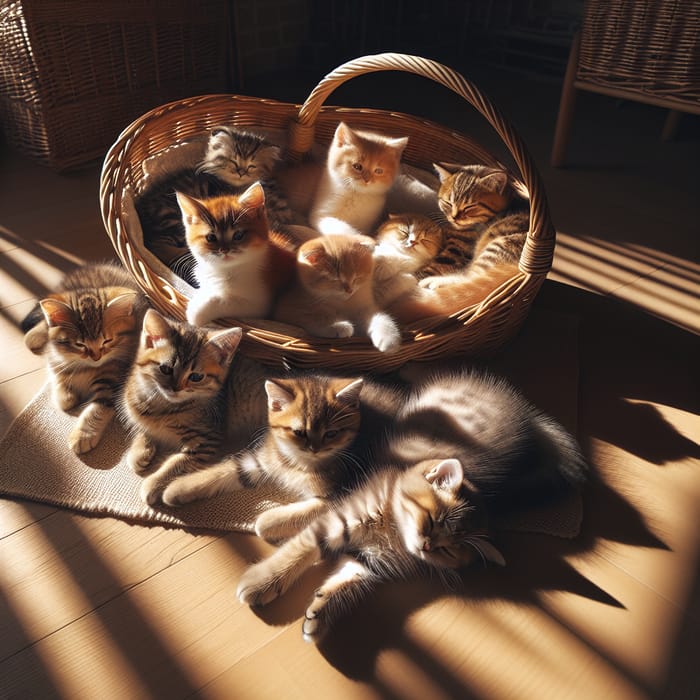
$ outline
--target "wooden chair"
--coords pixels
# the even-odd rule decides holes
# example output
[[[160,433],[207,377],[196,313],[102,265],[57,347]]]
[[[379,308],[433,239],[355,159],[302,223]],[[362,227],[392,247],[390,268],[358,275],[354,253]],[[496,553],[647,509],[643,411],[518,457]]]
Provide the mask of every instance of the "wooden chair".
[[[573,117],[577,90],[584,90],[646,103],[671,109],[662,134],[663,139],[671,138],[683,112],[700,114],[700,0],[586,0],[581,29],[573,41],[563,85],[551,156],[552,167],[563,166]]]

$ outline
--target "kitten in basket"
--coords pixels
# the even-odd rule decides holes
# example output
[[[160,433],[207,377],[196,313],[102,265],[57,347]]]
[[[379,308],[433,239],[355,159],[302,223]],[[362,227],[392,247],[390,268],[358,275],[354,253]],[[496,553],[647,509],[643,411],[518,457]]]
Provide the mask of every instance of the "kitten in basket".
[[[260,181],[265,192],[266,212],[271,225],[279,230],[295,222],[296,218],[279,188],[275,177],[280,158],[280,148],[260,135],[228,126],[218,126],[210,132],[203,159],[192,167],[178,170],[153,187],[146,190],[135,202],[143,232],[145,246],[177,274],[190,284],[197,285],[192,273],[194,260],[187,246],[182,215],[176,196],[176,191],[201,200],[225,194],[240,194],[256,181]]]
[[[290,282],[295,266],[295,247],[286,236],[270,230],[265,205],[265,194],[261,183],[254,183],[241,194],[225,195],[202,200],[177,192],[177,199],[185,226],[187,244],[195,260],[194,275],[198,284],[189,301],[186,312],[187,319],[192,325],[203,326],[217,319],[233,318],[242,319],[268,317],[277,294]]]
[[[403,323],[436,315],[445,316],[480,302],[499,286],[518,273],[518,265],[529,227],[529,202],[514,185],[506,170],[483,165],[458,165],[434,164],[440,179],[438,202],[446,221],[442,224],[444,239],[442,247],[433,260],[419,272],[421,280],[413,293],[405,295],[389,306],[388,311]]]

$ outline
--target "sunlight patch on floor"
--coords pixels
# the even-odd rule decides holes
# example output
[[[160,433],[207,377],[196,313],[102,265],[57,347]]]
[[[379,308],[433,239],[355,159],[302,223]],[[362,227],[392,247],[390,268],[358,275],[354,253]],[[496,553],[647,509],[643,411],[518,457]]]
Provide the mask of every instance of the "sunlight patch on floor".
[[[700,332],[700,265],[657,250],[636,244],[614,243],[590,237],[578,238],[559,232],[557,236],[557,241],[550,279],[580,287],[599,294],[608,295],[628,302],[656,316],[699,334]]]

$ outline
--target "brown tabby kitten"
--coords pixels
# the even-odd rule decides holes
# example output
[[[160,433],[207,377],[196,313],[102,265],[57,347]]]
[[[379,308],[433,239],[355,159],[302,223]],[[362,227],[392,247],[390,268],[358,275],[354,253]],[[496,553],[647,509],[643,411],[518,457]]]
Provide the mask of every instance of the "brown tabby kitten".
[[[150,466],[159,450],[171,453],[157,470],[143,481],[141,492],[143,500],[151,506],[158,501],[165,485],[176,475],[212,462],[222,449],[226,428],[226,388],[229,369],[242,335],[240,328],[208,331],[167,319],[152,309],[145,314],[137,353],[126,383],[119,411],[134,435],[127,457],[128,465],[140,475]]]
[[[261,184],[256,182],[239,195],[227,195],[201,200],[177,192],[178,202],[182,210],[188,246],[195,260],[194,274],[198,284],[188,303],[187,318],[191,324],[202,326],[216,319],[235,318],[265,318],[270,314],[276,294],[290,282],[295,266],[295,251],[289,240],[282,235],[269,229],[265,206],[265,195]]]
[[[420,282],[421,290],[391,309],[403,323],[434,315],[448,315],[480,302],[499,286],[517,274],[519,261],[529,226],[527,202],[516,193],[505,170],[480,165],[448,166],[434,164],[441,181],[438,194],[439,205],[454,233],[449,234],[433,268],[438,274],[425,277]],[[464,268],[459,268],[464,260],[472,260]]]
[[[68,445],[77,454],[85,453],[97,445],[114,414],[114,401],[135,353],[141,318],[147,306],[146,298],[130,275],[116,264],[92,264],[76,269],[65,276],[55,292],[40,301],[38,306],[24,319],[25,342],[33,353],[46,355],[54,405],[66,412],[83,403],[76,426],[68,437]]]
[[[192,168],[177,172],[141,195],[135,203],[142,226],[145,246],[176,273],[192,285],[197,285],[192,273],[194,261],[187,247],[182,216],[176,197],[176,191],[201,200],[220,195],[240,193],[256,181],[260,181],[265,191],[267,215],[273,226],[279,228],[294,222],[294,216],[276,183],[275,173],[279,160],[280,148],[259,135],[231,127],[219,126],[211,130],[204,158]]]
[[[441,226],[425,215],[417,214],[389,214],[389,218],[378,228],[375,235],[376,245],[374,252],[374,288],[375,300],[381,309],[403,295],[414,291],[417,284],[417,277],[436,256],[443,243],[443,231]]]
[[[289,505],[275,510],[274,517],[266,518],[264,512],[255,524],[259,535],[271,540],[280,537],[275,525],[282,515],[285,532],[290,520],[301,526],[326,507],[326,498],[338,494],[342,486],[352,481],[348,472],[354,464],[347,464],[347,449],[356,437],[360,422],[358,406],[362,380],[332,377],[319,374],[309,374],[291,378],[265,380],[268,413],[267,427],[260,441],[208,468],[176,478],[165,490],[161,499],[168,505],[177,505],[227,492],[253,488],[265,483],[273,483],[297,500]]]
[[[297,251],[296,277],[291,287],[278,301],[272,318],[299,326],[313,335],[332,338],[342,338],[360,334],[368,336],[375,347],[384,352],[394,352],[399,348],[401,341],[400,330],[392,318],[377,307],[374,298],[373,282],[374,266],[373,252],[376,244],[373,239],[357,234],[335,234],[315,238],[302,244]]]
[[[310,225],[321,234],[349,233],[370,235],[373,231],[384,210],[387,195],[400,172],[400,158],[408,142],[408,138],[390,138],[376,133],[356,130],[341,122],[337,127],[328,151],[326,167],[319,182],[309,216]]]
[[[575,440],[558,423],[533,407],[509,384],[491,375],[465,372],[441,374],[407,391],[381,387],[373,382],[365,382],[360,397],[364,441],[357,442],[349,450],[370,475],[363,484],[320,513],[301,533],[294,521],[277,518],[276,535],[292,537],[266,559],[250,567],[239,581],[238,596],[242,602],[260,606],[283,594],[305,570],[322,560],[338,561],[337,568],[317,590],[304,618],[303,629],[305,639],[317,641],[338,616],[358,603],[375,582],[420,576],[441,576],[475,562],[506,563],[489,539],[508,515],[553,502],[576,488],[585,479],[586,465]],[[375,424],[367,410],[377,406],[391,420]],[[270,519],[279,508],[263,514]]]

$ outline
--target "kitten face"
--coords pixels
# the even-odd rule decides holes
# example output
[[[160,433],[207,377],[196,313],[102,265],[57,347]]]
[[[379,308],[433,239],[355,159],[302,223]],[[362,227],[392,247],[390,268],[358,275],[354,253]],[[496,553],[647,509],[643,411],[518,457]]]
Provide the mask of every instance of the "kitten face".
[[[347,448],[356,436],[360,426],[359,397],[363,379],[317,378],[268,380],[264,385],[268,398],[268,420],[269,428],[281,452],[291,460],[313,467],[340,453]]]
[[[269,230],[264,205],[264,192],[260,183],[256,182],[239,195],[224,195],[202,200],[177,192],[176,196],[182,212],[188,246],[197,260],[215,267],[227,267],[244,263],[245,255],[266,249],[269,238]]]
[[[267,142],[263,137],[230,127],[218,127],[212,130],[205,157],[198,171],[214,175],[229,184],[237,188],[247,187],[255,182],[270,178],[280,155],[278,147]]]
[[[378,242],[396,250],[398,254],[412,256],[416,261],[417,265],[423,264],[436,256],[443,244],[443,232],[440,226],[426,216],[409,214],[394,215],[390,214],[388,220],[382,224],[375,235]]]
[[[137,295],[134,291],[117,287],[55,294],[39,302],[48,326],[48,339],[53,352],[65,362],[97,367],[111,361],[128,361],[133,351],[136,328],[134,309]]]
[[[510,204],[511,196],[506,171],[479,165],[460,166],[455,169],[443,165],[433,164],[441,182],[438,192],[439,207],[450,223],[458,229],[464,229],[477,224],[485,223],[504,210]]]
[[[145,314],[135,366],[139,381],[153,394],[160,396],[173,403],[180,403],[191,400],[209,401],[218,394],[225,382],[229,367],[241,337],[241,328],[232,328],[220,331],[208,331],[188,325],[168,320],[154,310],[150,310]]]
[[[297,256],[297,269],[301,282],[316,295],[328,296],[342,300],[350,299],[360,289],[371,283],[374,264],[372,255],[375,244],[371,238],[352,234],[334,234],[315,238],[306,242],[300,247]]]
[[[391,186],[399,171],[400,158],[408,142],[408,138],[390,138],[370,132],[362,132],[354,130],[341,122],[336,129],[328,154],[328,168],[335,179],[342,182],[348,187],[359,190],[380,193],[386,192]]]
[[[414,556],[434,566],[441,568],[461,568],[480,558],[492,560],[498,556],[493,547],[482,539],[486,532],[480,509],[472,499],[478,498],[477,493],[467,490],[462,466],[458,460],[448,459],[440,461],[432,460],[420,463],[403,474],[400,478],[394,505],[400,533],[407,551]]]

